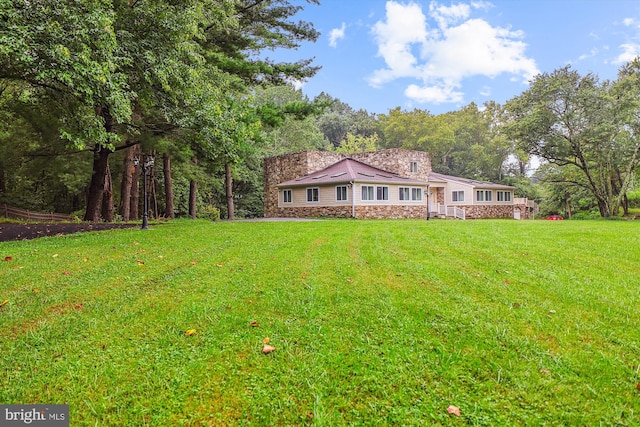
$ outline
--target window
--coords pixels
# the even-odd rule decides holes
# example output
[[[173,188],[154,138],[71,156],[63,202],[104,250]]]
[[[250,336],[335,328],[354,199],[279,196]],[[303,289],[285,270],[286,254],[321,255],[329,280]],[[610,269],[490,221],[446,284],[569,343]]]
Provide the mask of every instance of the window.
[[[377,195],[376,200],[387,200],[389,199],[388,194],[389,187],[385,186],[378,186],[377,189]]]
[[[319,188],[307,188],[307,202],[318,202],[319,200]]]
[[[412,188],[412,200],[417,201],[421,201],[422,199],[422,189],[420,188]]]
[[[286,189],[288,190],[283,190],[283,202],[286,203],[292,203],[292,190],[290,189]]]
[[[492,191],[488,190],[477,190],[477,199],[478,203],[483,201],[488,202],[492,201]]]
[[[452,201],[455,202],[462,202],[465,200],[464,195],[464,191],[453,191],[452,194]]]
[[[418,165],[417,161],[411,161],[410,164],[410,172],[413,173],[417,173],[418,171]]]
[[[336,200],[339,201],[346,201],[348,200],[347,191],[347,186],[337,186],[336,189]]]
[[[497,201],[502,202],[507,202],[511,201],[511,192],[507,191],[497,191]]]
[[[374,200],[374,187],[372,186],[364,186],[363,184],[362,189],[362,200]]]
[[[399,200],[403,201],[405,200],[409,200],[410,189],[407,187],[400,187],[399,190]]]

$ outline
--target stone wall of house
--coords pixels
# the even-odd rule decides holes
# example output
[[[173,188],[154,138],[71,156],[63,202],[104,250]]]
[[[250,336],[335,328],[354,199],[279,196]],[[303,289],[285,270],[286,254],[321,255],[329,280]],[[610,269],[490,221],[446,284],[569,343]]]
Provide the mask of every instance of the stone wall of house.
[[[431,162],[430,158],[426,152],[395,148],[371,152],[357,153],[349,155],[351,158],[381,169],[397,174],[401,176],[424,181],[428,181],[428,176],[431,171]],[[410,168],[412,160],[417,162],[418,169],[417,173],[413,173]]]
[[[402,218],[427,219],[427,206],[426,205],[414,206],[380,205],[372,206],[355,206],[355,217],[363,219],[394,218],[392,219]]]
[[[427,211],[426,206],[355,206],[355,217],[362,219],[399,218],[406,218],[427,219]],[[334,206],[330,207],[316,206],[310,206],[306,207],[296,207],[276,208],[274,217],[296,218],[311,217],[324,217],[347,218],[352,217],[352,206]]]
[[[493,218],[514,218],[514,205],[466,205],[464,206],[456,206],[465,210],[465,218],[468,219]]]
[[[287,154],[268,158],[264,160],[263,172],[264,176],[264,217],[339,216],[351,217],[351,207],[346,215],[335,215],[328,213],[314,213],[309,215],[300,213],[291,214],[291,208],[278,208],[278,193],[277,184],[292,179],[323,169],[345,158],[349,157],[378,168],[407,177],[427,181],[431,166],[430,158],[426,152],[401,149],[390,149],[371,152],[349,154],[351,155],[322,151],[309,151]],[[339,208],[304,207],[295,209],[305,209],[312,211],[319,209],[332,211]],[[411,173],[410,169],[411,161],[416,161],[418,166],[418,173]]]

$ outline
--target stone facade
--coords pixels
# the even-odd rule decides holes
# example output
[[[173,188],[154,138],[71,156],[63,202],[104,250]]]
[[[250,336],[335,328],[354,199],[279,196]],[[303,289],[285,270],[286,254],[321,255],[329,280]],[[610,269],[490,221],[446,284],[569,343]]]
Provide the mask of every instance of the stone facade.
[[[264,160],[264,217],[296,217],[311,216],[352,217],[352,211],[351,206],[346,213],[344,207],[321,207],[317,206],[300,208],[279,208],[277,184],[306,175],[325,168],[345,158],[351,158],[386,171],[427,182],[432,163],[427,153],[419,151],[400,149],[389,149],[372,152],[356,153],[348,155],[333,152],[319,151],[307,151],[271,157]],[[356,217],[373,218],[373,210],[383,214],[388,213],[394,216],[377,216],[382,217],[406,218],[421,217],[417,214],[386,211],[387,206],[373,208],[364,206],[369,213],[360,217],[356,211]],[[405,210],[405,206],[389,206],[389,208]],[[412,173],[411,168],[412,161],[418,169]],[[423,211],[426,219],[426,205]],[[415,207],[411,207],[408,211],[413,211]]]
[[[462,206],[455,206],[465,210],[465,218],[468,219],[493,218],[514,218],[514,205],[466,205]]]
[[[400,218],[427,219],[427,204],[419,206],[399,206],[395,205],[375,206],[355,206],[355,217],[364,219],[385,218],[399,219]]]

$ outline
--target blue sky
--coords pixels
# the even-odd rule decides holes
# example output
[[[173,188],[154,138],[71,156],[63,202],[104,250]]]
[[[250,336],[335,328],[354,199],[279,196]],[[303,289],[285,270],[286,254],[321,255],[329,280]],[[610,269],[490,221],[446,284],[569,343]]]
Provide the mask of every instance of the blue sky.
[[[551,71],[569,64],[583,74],[593,72],[603,79],[615,79],[620,66],[640,54],[640,0],[476,0],[459,2],[419,0],[320,0],[321,6],[304,3],[305,7],[295,18],[312,22],[321,35],[317,42],[305,44],[297,51],[271,52],[268,56],[277,60],[292,60],[315,57],[314,64],[323,67],[316,75],[301,85],[303,93],[312,98],[323,91],[357,109],[364,109],[371,113],[386,113],[397,106],[409,110],[418,108],[437,114],[457,110],[473,101],[479,105],[491,99],[501,104],[527,89],[529,79],[539,73]]]

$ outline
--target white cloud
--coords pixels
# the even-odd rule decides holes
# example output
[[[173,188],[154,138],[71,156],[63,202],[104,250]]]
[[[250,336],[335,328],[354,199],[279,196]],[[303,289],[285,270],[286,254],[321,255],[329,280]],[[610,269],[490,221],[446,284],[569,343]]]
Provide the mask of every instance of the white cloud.
[[[336,28],[331,30],[329,36],[329,45],[334,48],[337,47],[337,41],[344,38],[345,34],[346,24],[343,22],[340,28]]]
[[[621,51],[619,55],[612,60],[613,64],[624,64],[634,59],[640,55],[640,22],[634,18],[625,18],[622,22],[624,26],[630,27],[634,27],[638,32],[636,36],[631,40],[626,43],[620,45],[619,48]]]
[[[482,75],[492,78],[504,73],[519,76],[521,81],[527,81],[539,73],[535,61],[525,55],[526,45],[522,40],[524,34],[519,31],[492,26],[483,19],[471,18],[472,8],[465,4],[454,4],[450,6],[443,6],[434,1],[429,5],[429,17],[436,23],[436,27],[429,27],[427,17],[417,3],[402,4],[391,0],[386,3],[386,21],[378,21],[373,28],[373,33],[378,46],[378,55],[384,59],[387,68],[374,71],[368,82],[374,87],[401,78],[412,78],[420,81],[422,85],[410,84],[405,91],[405,95],[419,102],[461,102],[464,96],[460,90],[463,80],[470,77]],[[476,2],[471,5],[475,8],[489,8],[491,3]]]
[[[625,64],[629,62],[639,56],[640,56],[640,44],[626,43],[619,46],[622,51],[613,61],[614,64]]]

